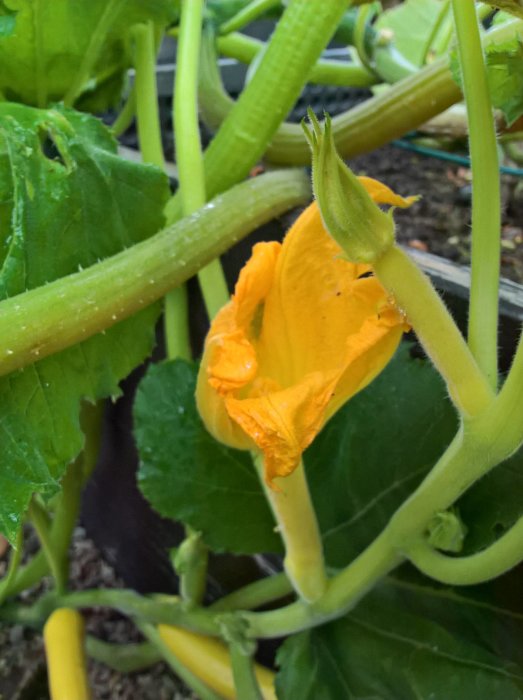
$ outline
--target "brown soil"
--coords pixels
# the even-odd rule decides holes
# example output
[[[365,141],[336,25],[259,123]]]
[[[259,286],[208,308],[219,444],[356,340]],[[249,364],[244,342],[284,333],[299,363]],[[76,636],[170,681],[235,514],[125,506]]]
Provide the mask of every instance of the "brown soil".
[[[421,200],[407,210],[397,210],[395,217],[398,240],[414,248],[427,251],[466,265],[470,263],[471,231],[470,227],[471,181],[470,170],[435,158],[417,154],[389,145],[366,155],[354,159],[349,163],[358,174],[365,174],[383,181],[397,192],[404,195],[421,194]],[[518,282],[523,282],[523,180],[511,175],[502,175],[502,248],[501,271],[503,276]]]
[[[0,627],[0,700],[49,700],[43,643],[41,633],[18,625]],[[94,700],[187,700],[195,698],[178,680],[164,664],[158,664],[143,672],[125,675],[112,670],[104,665],[90,660],[88,664],[88,672]],[[71,586],[73,590],[102,587],[124,587],[123,582],[119,579],[81,528],[77,528],[73,539],[71,570]],[[141,641],[141,637],[131,621],[111,611],[92,609],[84,613],[87,632],[105,641],[113,643],[127,643]],[[37,588],[22,595],[28,602],[37,597],[47,588],[47,581]],[[36,539],[30,534],[28,551],[37,549]],[[5,572],[5,558],[0,563],[0,576]]]

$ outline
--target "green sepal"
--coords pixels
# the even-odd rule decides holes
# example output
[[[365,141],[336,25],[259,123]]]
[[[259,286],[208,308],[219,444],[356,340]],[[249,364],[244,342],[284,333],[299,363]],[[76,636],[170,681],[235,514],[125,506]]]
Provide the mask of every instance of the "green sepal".
[[[448,552],[458,553],[462,551],[464,542],[467,532],[467,528],[455,510],[437,512],[431,521],[428,526],[428,543],[435,548]]]
[[[326,114],[323,129],[310,108],[308,114],[312,127],[312,131],[303,121],[302,124],[312,152],[312,168],[313,190],[326,228],[345,253],[350,261],[358,263],[372,263],[391,247],[395,240],[394,232],[395,228],[391,212],[384,213],[373,201],[362,184],[338,155],[334,141],[330,116]]]

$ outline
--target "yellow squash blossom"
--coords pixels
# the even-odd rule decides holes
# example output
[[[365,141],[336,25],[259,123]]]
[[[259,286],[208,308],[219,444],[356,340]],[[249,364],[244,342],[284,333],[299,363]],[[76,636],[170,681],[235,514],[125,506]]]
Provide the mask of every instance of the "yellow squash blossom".
[[[197,402],[200,413],[209,431],[220,441],[240,449],[258,449],[264,454],[265,480],[272,486],[274,478],[288,476],[300,463],[301,456],[325,423],[347,400],[367,385],[385,366],[395,351],[406,326],[404,318],[366,264],[352,264],[344,258],[338,245],[325,231],[317,205],[313,203],[303,212],[282,242],[257,243],[250,259],[241,272],[232,299],[217,315],[208,334],[197,386]],[[412,199],[402,199],[383,184],[369,178],[359,178],[375,202],[403,207],[411,205]]]

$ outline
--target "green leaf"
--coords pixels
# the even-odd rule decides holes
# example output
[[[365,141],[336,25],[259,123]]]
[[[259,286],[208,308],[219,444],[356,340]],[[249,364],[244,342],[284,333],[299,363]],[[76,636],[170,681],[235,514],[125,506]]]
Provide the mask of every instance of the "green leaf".
[[[523,514],[523,449],[519,449],[511,458],[495,468],[485,477],[473,486],[460,500],[458,504],[461,517],[467,525],[468,529],[467,535],[464,541],[464,554],[469,554],[477,551],[489,545],[497,539],[517,521]]]
[[[171,0],[85,0],[4,0],[7,8],[17,11],[15,31],[7,36],[0,32],[0,89],[9,99],[43,107],[62,98],[74,87],[75,96],[85,91],[95,92],[99,85],[116,76],[120,78],[117,83],[121,86],[124,73],[130,64],[130,29],[134,24],[151,19],[160,26],[165,26],[174,15]],[[119,99],[119,93],[114,93],[109,102]]]
[[[304,455],[306,470],[324,541],[328,563],[332,566],[343,566],[379,533],[395,510],[414,489],[447,446],[457,426],[456,417],[440,377],[428,362],[411,358],[408,347],[403,347],[387,368],[365,391],[355,397],[329,422]],[[165,516],[181,520],[204,533],[207,542],[213,549],[238,552],[281,551],[280,539],[272,532],[274,525],[248,454],[225,448],[207,434],[196,412],[193,395],[196,369],[182,362],[174,362],[152,369],[142,383],[135,405],[135,431],[141,459],[140,488],[156,510]],[[405,444],[417,446],[415,450],[405,451]],[[239,513],[231,519],[230,510]]]
[[[166,179],[156,168],[127,162],[116,156],[116,143],[97,119],[68,110],[40,110],[2,102],[0,111],[0,299],[11,297],[87,266],[153,234],[163,223],[162,209],[169,194]],[[119,394],[118,383],[150,352],[158,308],[155,306],[72,348],[38,362],[38,347],[34,348],[35,364],[0,379],[0,532],[13,539],[32,492],[51,493],[59,489],[59,481],[67,465],[80,451],[84,440],[79,425],[79,407],[82,399],[94,400]]]
[[[411,358],[408,346],[403,346],[385,370],[370,386],[347,403],[327,425],[304,455],[307,474],[322,533],[328,564],[338,567],[345,565],[381,531],[394,511],[417,486],[446,448],[456,430],[457,418],[448,398],[441,378],[427,361]]]
[[[493,7],[504,11],[518,17],[523,18],[523,0],[485,0],[485,2]]]
[[[495,45],[487,52],[486,61],[490,93],[494,107],[499,108],[503,113],[508,126],[514,123],[523,113],[523,44],[517,36],[511,41]]]
[[[431,39],[438,23],[443,4],[440,0],[407,0],[403,4],[386,11],[379,16],[375,26],[380,31],[392,32],[395,46],[404,57],[416,66],[422,66],[425,62],[427,53],[430,48]]]
[[[486,65],[489,88],[493,107],[502,111],[508,126],[514,123],[523,113],[523,44],[516,34],[513,38],[502,43],[488,45],[486,52]],[[455,49],[451,54],[451,70],[453,78],[458,85],[462,88],[462,78],[458,55]]]
[[[219,443],[207,433],[197,411],[194,397],[197,367],[182,360],[176,360],[151,367],[139,386],[134,408],[135,435],[140,457],[139,486],[143,494],[161,515],[182,521],[201,533],[207,545],[216,551],[228,551],[236,553],[281,552],[280,538],[274,531],[274,521],[266,501],[249,453],[230,449]]]
[[[364,598],[354,611],[339,620],[288,639],[280,649],[277,659],[281,669],[275,682],[279,700],[403,700],[491,700],[498,698],[505,700],[521,700],[523,689],[523,631],[521,615],[485,606],[460,594],[396,582],[384,583]]]
[[[16,21],[16,13],[8,8],[3,0],[0,0],[0,38],[5,37],[12,35],[15,27]]]

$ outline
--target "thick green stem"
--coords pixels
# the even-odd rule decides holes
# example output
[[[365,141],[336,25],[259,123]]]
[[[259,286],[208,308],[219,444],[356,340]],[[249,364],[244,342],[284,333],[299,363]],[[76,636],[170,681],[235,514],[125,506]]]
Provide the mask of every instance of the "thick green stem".
[[[216,694],[195,675],[182,664],[164,641],[155,626],[142,623],[137,625],[140,630],[161,655],[164,660],[189,688],[194,691],[201,700],[223,700]]]
[[[141,151],[144,162],[151,163],[162,169],[166,168],[165,164],[161,139],[161,133],[156,82],[156,53],[154,29],[154,24],[150,21],[145,24],[140,24],[133,28],[133,36],[135,43],[134,60],[135,74],[136,107],[138,130],[138,137]]]
[[[152,643],[148,642],[133,644],[115,644],[104,642],[89,635],[86,638],[86,652],[92,658],[121,673],[131,673],[143,670],[161,661],[163,657]]]
[[[157,624],[165,624],[185,627],[199,633],[215,636],[221,636],[220,626],[214,614],[202,608],[188,608],[181,599],[168,601],[141,596],[133,591],[122,589],[93,589],[65,594],[59,597],[53,596],[41,599],[37,605],[33,606],[35,613],[38,608],[47,614],[58,607],[69,607],[81,609],[87,607],[108,607],[119,611],[123,614],[140,620]]]
[[[63,567],[51,537],[49,518],[46,511],[40,504],[36,498],[33,498],[29,505],[28,514],[29,518],[35,529],[43,551],[55,582],[56,588],[59,593],[65,591],[67,580],[64,574]]]
[[[168,358],[177,358],[189,360],[192,358],[192,353],[190,340],[189,325],[188,293],[185,283],[171,290],[165,296],[164,303],[164,324],[166,348],[166,354]]]
[[[209,609],[215,612],[224,611],[230,611],[242,609],[247,610],[257,608],[272,602],[276,601],[293,593],[293,587],[286,574],[281,573],[254,582],[231,593],[212,604]]]
[[[287,171],[262,175],[235,187],[192,216],[138,244],[85,270],[0,302],[0,376],[79,342],[111,326],[162,297],[169,290],[179,285],[249,232],[291,207],[305,203],[310,198],[310,181],[302,171]]]
[[[280,0],[252,0],[249,4],[244,7],[232,17],[222,24],[219,28],[220,34],[227,34],[238,30],[257,19],[257,18],[280,5]]]
[[[13,597],[39,583],[42,578],[49,573],[49,566],[43,551],[41,550],[24,566],[19,568],[16,575],[4,594],[4,579],[0,585],[0,594],[2,598]]]
[[[459,411],[468,416],[476,415],[488,405],[495,396],[476,363],[452,317],[428,278],[402,249],[394,245],[375,261],[374,268],[376,274],[386,289],[393,294],[399,308],[405,312],[408,321],[412,326],[426,351],[446,381],[452,399]]]
[[[254,164],[259,160],[279,125],[293,106],[314,64],[333,33],[347,5],[347,0],[294,0],[285,10],[256,72],[205,153],[206,192],[209,198],[246,177]],[[176,195],[166,206],[167,221],[175,221],[181,214],[181,199]]]
[[[4,604],[3,603],[10,594],[10,587],[14,580],[18,571],[23,552],[23,528],[20,528],[18,532],[16,542],[14,547],[11,547],[11,550],[8,567],[6,575],[2,579],[0,583],[0,605]]]
[[[469,143],[473,178],[471,282],[468,336],[472,353],[494,389],[497,387],[498,376],[497,361],[498,303],[500,265],[500,193],[499,166],[494,119],[478,25],[474,0],[452,0],[453,9],[456,26],[464,96],[466,101],[469,127]]]
[[[232,641],[229,646],[235,688],[238,698],[245,700],[264,700],[254,671],[254,667],[252,655],[247,654],[244,648],[245,644],[239,643]]]
[[[77,523],[80,509],[82,488],[92,472],[98,459],[101,439],[101,428],[103,413],[103,402],[94,405],[86,403],[82,405],[80,417],[81,426],[85,436],[84,449],[78,458],[69,466],[62,483],[62,489],[51,527],[51,537],[54,550],[62,572],[63,579],[67,581],[69,576],[69,550],[74,529]]]
[[[358,87],[366,87],[376,84],[379,80],[374,73],[369,72],[365,67],[348,62],[335,60],[321,59],[316,62],[311,71],[307,81],[313,84],[321,84]],[[217,37],[217,46],[220,53],[244,63],[250,64],[260,51],[264,50],[265,42],[236,32],[222,37]]]
[[[429,577],[449,585],[476,585],[488,581],[505,573],[523,561],[523,518],[520,518],[514,526],[493,544],[486,549],[470,556],[462,557],[453,557],[447,556],[433,549],[428,543],[423,541],[407,550],[406,555],[417,568]]]
[[[350,158],[375,149],[417,127],[460,100],[461,92],[453,79],[446,59],[439,60],[396,83],[388,90],[333,118],[332,125],[337,149],[344,158]],[[265,157],[272,163],[279,165],[301,164],[310,165],[310,153],[300,125],[285,122],[278,128],[266,150]],[[204,74],[200,97],[204,119],[214,129],[231,113],[235,103],[215,80],[210,84],[209,76]]]
[[[337,150],[343,158],[351,158],[373,150],[404,134],[417,128],[427,121],[462,99],[462,93],[453,79],[448,58],[441,58],[396,83],[388,90],[333,118],[332,125]],[[274,164],[285,165],[310,165],[310,150],[304,138],[300,124],[282,123],[266,150],[265,157]],[[205,84],[199,95],[204,117],[214,129],[224,120],[233,108],[234,102],[213,79],[211,87],[204,74]],[[514,19],[488,32],[483,38],[483,45],[506,41],[514,36],[523,34],[523,20]]]
[[[131,125],[135,116],[136,110],[136,87],[133,85],[125,102],[121,110],[116,119],[111,126],[111,129],[116,139],[126,132]]]
[[[274,611],[255,613],[243,613],[242,617],[249,622],[249,636],[257,638],[267,638],[283,636],[318,625],[341,616],[347,612],[382,578],[402,561],[402,556],[395,551],[387,537],[380,536],[345,569],[330,580],[327,590],[322,598],[312,605],[308,605],[300,601]]]
[[[136,43],[135,58],[136,77],[135,84],[139,139],[143,160],[165,169],[165,164],[161,136],[161,130],[156,80],[156,49],[153,23],[136,26],[133,31]],[[188,325],[187,291],[183,285],[178,288],[170,291],[165,298],[165,333],[168,357],[179,357],[189,359],[191,354]]]
[[[208,549],[203,541],[200,533],[194,532],[187,528],[187,533],[186,538],[177,550],[174,556],[174,566],[180,579],[180,586],[179,586],[181,598],[190,606],[201,605],[205,595],[208,558]]]
[[[279,532],[285,544],[285,555],[284,564],[286,572],[296,591],[308,603],[314,602],[324,594],[327,584],[322,543],[316,516],[307,484],[303,463],[300,463],[290,475],[283,478],[278,478],[274,487],[268,486],[264,479],[263,456],[255,454],[253,459],[258,469],[265,493],[275,517]]]
[[[205,178],[199,128],[197,91],[199,58],[204,0],[183,0],[177,54],[177,69],[175,75],[173,124],[174,128],[179,179],[179,191],[182,202],[182,214],[187,217],[206,203]],[[208,316],[212,319],[221,307],[227,303],[229,296],[227,285],[220,261],[216,259],[197,273]],[[170,316],[166,315],[166,325],[170,325]],[[171,335],[167,327],[167,336]]]

